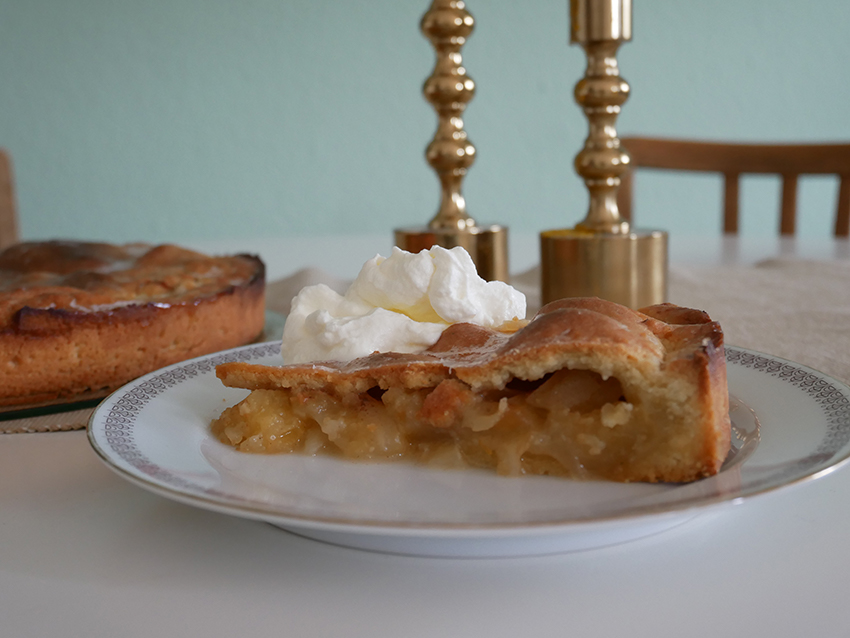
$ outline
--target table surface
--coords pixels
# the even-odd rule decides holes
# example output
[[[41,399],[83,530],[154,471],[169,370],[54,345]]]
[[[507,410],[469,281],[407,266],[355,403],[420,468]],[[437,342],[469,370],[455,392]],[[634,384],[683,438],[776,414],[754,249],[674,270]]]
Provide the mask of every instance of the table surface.
[[[0,436],[0,636],[370,636],[653,636],[841,636],[850,634],[850,608],[845,601],[850,587],[850,470],[841,469],[826,476],[704,515],[664,533],[606,548],[546,557],[495,559],[441,559],[394,556],[337,547],[301,538],[265,524],[201,510],[156,496],[126,482],[102,465],[88,444],[84,431]],[[268,263],[270,278],[282,277],[306,265],[317,265],[338,276],[352,276],[365,259],[390,249],[389,237],[371,237],[209,242],[197,242],[199,249],[256,252]],[[850,257],[848,242],[697,239],[671,243],[671,263],[747,262],[779,254],[825,259]],[[536,236],[520,236],[511,241],[514,271],[531,267],[536,260]],[[330,261],[316,264],[317,253]]]

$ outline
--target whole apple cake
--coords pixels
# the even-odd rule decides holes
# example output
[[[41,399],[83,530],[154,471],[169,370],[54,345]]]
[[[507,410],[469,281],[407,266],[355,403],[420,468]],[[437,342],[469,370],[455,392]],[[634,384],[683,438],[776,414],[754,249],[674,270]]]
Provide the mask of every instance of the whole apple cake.
[[[132,379],[171,363],[251,342],[263,331],[264,319],[265,265],[256,257],[245,255],[212,257],[172,245],[129,244],[125,245],[70,241],[49,241],[17,244],[0,253],[0,408],[13,409],[100,398]]]

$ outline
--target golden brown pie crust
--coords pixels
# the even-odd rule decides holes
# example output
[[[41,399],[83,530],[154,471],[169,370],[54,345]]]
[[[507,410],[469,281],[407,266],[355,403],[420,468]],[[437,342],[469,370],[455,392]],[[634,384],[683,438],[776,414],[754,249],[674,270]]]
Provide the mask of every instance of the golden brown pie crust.
[[[275,367],[244,363],[226,363],[216,369],[224,385],[278,393],[299,410],[303,404],[336,402],[352,419],[375,410],[374,402],[395,402],[400,388],[418,401],[409,417],[420,425],[414,436],[422,439],[424,431],[451,433],[469,464],[494,468],[502,474],[543,473],[627,481],[689,481],[718,472],[731,445],[722,329],[705,312],[664,304],[636,311],[594,298],[560,300],[546,305],[525,328],[509,335],[468,324],[450,325],[436,344],[421,354],[378,353],[346,363],[326,362]],[[477,396],[489,400],[497,425],[473,423],[462,414],[478,401]],[[510,460],[498,449],[501,439],[509,439],[519,459]],[[382,457],[356,451],[346,455],[369,459]],[[229,439],[220,431],[220,439],[238,447],[244,442]],[[529,419],[540,421],[535,427],[526,427]]]
[[[152,246],[145,244],[116,245],[71,241],[20,243],[0,253],[0,404],[4,408],[32,407],[101,397],[140,375],[179,361],[250,342],[262,332],[264,321],[264,266],[258,258],[246,255],[212,257],[171,245]]]

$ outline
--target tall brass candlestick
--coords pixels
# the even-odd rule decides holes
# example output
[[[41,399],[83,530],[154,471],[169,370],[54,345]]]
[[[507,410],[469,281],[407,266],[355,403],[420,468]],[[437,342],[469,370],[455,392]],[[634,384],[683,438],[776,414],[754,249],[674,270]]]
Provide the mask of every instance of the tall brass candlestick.
[[[423,94],[435,109],[438,117],[437,132],[425,152],[427,161],[436,172],[441,186],[441,199],[437,215],[424,227],[395,229],[395,242],[401,248],[415,252],[438,245],[448,248],[462,246],[470,253],[481,277],[488,280],[496,279],[506,281],[508,276],[507,228],[499,225],[479,226],[466,210],[466,203],[461,191],[462,180],[475,159],[475,149],[464,130],[462,117],[467,103],[474,97],[475,85],[463,66],[460,50],[472,32],[474,21],[462,0],[434,0],[421,21],[421,29],[436,50],[436,63],[432,74],[424,83]]]
[[[543,304],[562,297],[597,296],[635,308],[663,302],[667,294],[667,233],[660,231],[636,231],[620,216],[616,199],[622,173],[627,169],[630,158],[617,136],[616,119],[629,93],[629,85],[620,77],[616,54],[620,44],[631,39],[631,0],[570,0],[571,43],[582,45],[588,58],[586,72],[575,88],[575,98],[588,119],[589,131],[584,147],[575,158],[575,170],[584,180],[589,192],[589,207],[586,217],[573,228],[544,231],[541,235],[541,295]]]

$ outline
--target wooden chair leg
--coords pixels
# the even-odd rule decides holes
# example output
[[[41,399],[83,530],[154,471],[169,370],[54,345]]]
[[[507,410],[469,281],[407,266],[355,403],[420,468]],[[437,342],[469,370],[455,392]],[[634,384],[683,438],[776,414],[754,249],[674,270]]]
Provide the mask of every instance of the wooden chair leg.
[[[782,188],[781,208],[780,235],[795,235],[795,223],[797,196],[798,175],[788,175],[783,175]]]

